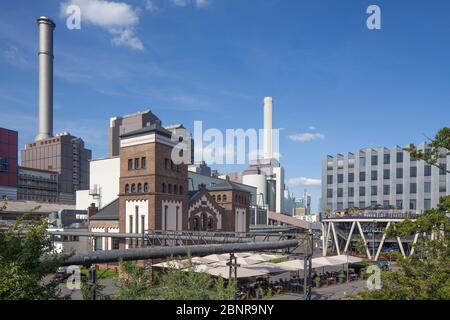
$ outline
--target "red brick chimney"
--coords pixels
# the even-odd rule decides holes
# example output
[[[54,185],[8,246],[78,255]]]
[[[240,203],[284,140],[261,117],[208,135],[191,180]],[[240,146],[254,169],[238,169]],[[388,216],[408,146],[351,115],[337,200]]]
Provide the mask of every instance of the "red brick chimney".
[[[98,212],[98,207],[96,207],[95,203],[91,203],[90,207],[87,208],[88,219],[89,221],[91,217]]]

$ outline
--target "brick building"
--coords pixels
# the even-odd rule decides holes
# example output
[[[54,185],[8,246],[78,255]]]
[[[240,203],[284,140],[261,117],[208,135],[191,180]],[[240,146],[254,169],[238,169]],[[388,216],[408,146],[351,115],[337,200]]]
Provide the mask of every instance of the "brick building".
[[[188,190],[187,165],[175,165],[171,160],[171,153],[175,144],[171,139],[171,132],[165,129],[157,123],[147,127],[121,135],[119,197],[119,226],[120,232],[135,233],[140,233],[144,230],[187,230],[188,224],[187,217],[188,199],[187,194]]]
[[[18,169],[17,162],[18,148],[18,135],[17,131],[9,130],[4,128],[0,128],[0,199],[17,199]]]

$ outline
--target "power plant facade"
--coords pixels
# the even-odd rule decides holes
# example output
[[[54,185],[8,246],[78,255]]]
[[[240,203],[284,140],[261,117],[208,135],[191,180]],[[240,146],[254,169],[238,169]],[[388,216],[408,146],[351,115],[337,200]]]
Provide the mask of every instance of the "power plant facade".
[[[251,162],[249,168],[244,171],[242,178],[242,183],[248,185],[252,186],[257,188],[256,203],[257,206],[264,207],[273,212],[282,213],[292,215],[292,207],[291,202],[293,202],[288,191],[286,194],[285,185],[284,169],[280,164],[278,160],[274,157],[274,148],[273,111],[273,97],[264,97],[264,117],[263,144],[264,148],[263,153],[263,159],[259,159]]]
[[[21,151],[21,163],[23,167],[49,171],[53,171],[58,173],[58,196],[57,201],[70,203],[75,202],[75,191],[89,188],[89,161],[92,157],[91,150],[85,148],[84,141],[80,138],[73,136],[69,133],[64,133],[53,136],[53,61],[54,57],[53,50],[53,34],[55,25],[53,21],[45,17],[40,17],[37,21],[39,32],[39,49],[38,53],[39,59],[39,129],[35,140],[26,144],[24,150]]]

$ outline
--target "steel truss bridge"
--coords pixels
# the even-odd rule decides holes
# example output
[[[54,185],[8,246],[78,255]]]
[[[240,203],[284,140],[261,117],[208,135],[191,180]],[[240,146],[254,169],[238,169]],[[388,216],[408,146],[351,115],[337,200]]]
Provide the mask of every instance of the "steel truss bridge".
[[[394,239],[388,239],[387,232],[391,225],[401,222],[407,219],[414,221],[414,216],[410,215],[399,215],[374,214],[370,215],[361,215],[333,216],[322,219],[322,236],[323,256],[327,256],[328,246],[328,242],[331,241],[332,250],[336,251],[338,255],[348,253],[351,243],[356,241],[357,233],[365,245],[366,254],[369,260],[374,261],[378,261],[380,255],[384,244],[388,242],[396,242],[403,257],[413,254],[420,234],[416,234],[412,237],[397,237]],[[409,253],[405,248],[405,243],[410,248]]]

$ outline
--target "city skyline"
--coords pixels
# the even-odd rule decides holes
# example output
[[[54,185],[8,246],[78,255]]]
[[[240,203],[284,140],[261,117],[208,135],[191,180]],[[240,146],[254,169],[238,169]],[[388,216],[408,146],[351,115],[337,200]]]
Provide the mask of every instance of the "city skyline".
[[[84,139],[87,146],[93,150],[93,159],[107,155],[107,136],[110,117],[151,109],[167,124],[182,123],[190,130],[195,120],[203,120],[206,128],[226,129],[231,128],[261,128],[263,121],[262,97],[269,95],[275,98],[274,126],[282,129],[280,136],[281,161],[286,170],[286,181],[291,181],[290,190],[298,197],[306,187],[313,196],[313,212],[318,208],[322,162],[327,154],[343,153],[368,147],[404,145],[411,143],[419,143],[447,124],[445,120],[450,114],[447,104],[449,80],[444,77],[450,68],[447,58],[450,48],[442,39],[450,26],[445,14],[447,3],[425,9],[405,1],[392,2],[376,1],[382,11],[382,30],[368,30],[366,25],[368,1],[351,1],[340,3],[303,1],[262,1],[250,4],[234,1],[115,1],[129,6],[116,19],[120,32],[113,31],[114,22],[88,15],[82,21],[81,30],[67,30],[65,16],[61,14],[61,4],[78,3],[83,8],[85,1],[72,1],[28,3],[24,1],[5,4],[0,14],[0,51],[0,111],[3,115],[0,126],[19,131],[19,146],[34,139],[37,129],[37,41],[36,18],[45,15],[55,19],[55,133],[67,131]],[[243,166],[217,167],[223,172],[244,170]],[[103,5],[112,1],[91,1]],[[99,6],[104,10],[115,9],[107,6]]]

